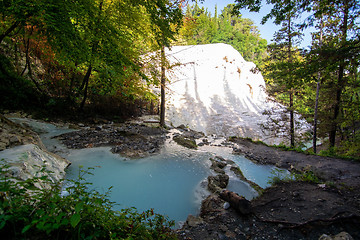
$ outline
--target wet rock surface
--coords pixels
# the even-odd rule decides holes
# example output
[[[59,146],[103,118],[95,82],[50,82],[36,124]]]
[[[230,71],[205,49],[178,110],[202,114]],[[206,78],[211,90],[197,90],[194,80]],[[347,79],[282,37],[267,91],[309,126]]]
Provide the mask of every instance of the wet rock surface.
[[[360,171],[360,163],[332,158],[307,155],[295,152],[287,152],[243,139],[235,139],[236,145],[233,151],[242,154],[256,162],[263,164],[273,164],[288,169],[303,170],[310,169],[320,179],[322,183],[302,182],[297,181],[285,182],[280,182],[264,190],[260,196],[251,201],[251,214],[243,214],[234,207],[226,203],[218,194],[214,194],[205,199],[202,203],[200,217],[204,222],[195,226],[190,226],[185,223],[182,229],[177,230],[179,239],[317,239],[337,239],[343,235],[350,239],[360,239],[360,181],[359,177]]]
[[[186,147],[192,149],[197,149],[198,147],[198,145],[196,143],[196,139],[199,139],[205,137],[205,135],[201,132],[194,131],[185,127],[184,125],[181,125],[176,128],[180,131],[180,133],[174,134],[173,139],[176,143],[184,147]],[[205,140],[199,145],[203,145],[206,144],[206,140]]]
[[[137,124],[128,124],[119,124],[115,125],[111,124],[90,127],[86,129],[82,129],[78,131],[63,134],[57,137],[69,148],[76,149],[95,147],[108,146],[112,147],[111,151],[126,157],[133,158],[139,158],[158,153],[166,140],[166,130],[159,128],[149,127],[145,125]]]
[[[70,165],[69,161],[61,157],[46,150],[38,134],[33,131],[29,128],[16,123],[12,121],[0,114],[0,159],[5,159],[1,163],[8,166],[7,172],[4,174],[8,177],[17,180],[25,180],[34,177],[40,177],[47,174],[52,182],[57,182],[65,177],[65,169]],[[40,182],[42,183],[36,187],[43,188],[49,187],[49,184],[45,182]],[[45,168],[45,173],[39,171],[43,168]]]
[[[0,151],[6,149],[16,146],[22,145],[25,144],[35,144],[41,147],[41,148],[45,148],[44,147],[41,142],[39,136],[34,132],[28,128],[24,127],[19,124],[15,123],[4,116],[4,115],[0,114]]]

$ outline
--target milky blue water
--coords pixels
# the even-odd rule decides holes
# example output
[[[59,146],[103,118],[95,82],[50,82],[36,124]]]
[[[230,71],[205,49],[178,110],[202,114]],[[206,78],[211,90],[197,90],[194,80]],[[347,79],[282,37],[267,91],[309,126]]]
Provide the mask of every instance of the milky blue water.
[[[173,142],[168,142],[159,155],[138,159],[127,159],[116,154],[112,154],[107,147],[77,150],[71,150],[67,157],[72,163],[67,172],[67,179],[73,179],[77,178],[80,165],[84,168],[95,167],[93,171],[94,175],[88,176],[87,181],[93,183],[92,187],[100,192],[104,192],[112,186],[111,200],[119,204],[116,208],[135,207],[140,211],[144,211],[153,208],[156,212],[167,216],[178,223],[185,220],[189,214],[195,215],[199,213],[201,200],[207,195],[206,184],[202,186],[201,182],[206,180],[208,176],[213,174],[209,168],[211,164],[209,158],[218,155],[236,162],[243,171],[245,176],[263,187],[267,187],[267,177],[271,175],[273,167],[254,164],[241,156],[231,154],[231,149],[222,147],[203,147],[198,150],[192,150],[179,146]],[[230,179],[228,189],[236,192],[250,200],[258,193],[247,183],[242,181],[230,174]]]
[[[257,165],[242,156],[232,154],[232,149],[227,147],[205,146],[201,147],[197,150],[188,149],[178,145],[169,139],[160,154],[140,159],[128,159],[116,154],[112,154],[109,147],[74,150],[67,149],[56,139],[51,137],[71,130],[64,128],[59,128],[47,123],[28,121],[25,122],[42,132],[41,137],[46,147],[73,162],[67,171],[67,179],[77,179],[80,165],[83,169],[94,167],[93,174],[86,176],[86,181],[91,182],[92,188],[104,194],[111,186],[110,200],[117,203],[116,210],[128,207],[136,207],[140,212],[153,208],[156,212],[167,216],[178,223],[185,220],[189,214],[195,215],[199,213],[201,201],[210,193],[206,190],[206,180],[208,176],[214,174],[210,169],[211,162],[210,157],[220,156],[233,161],[239,166],[245,177],[264,188],[269,186],[268,182],[275,167],[271,166]],[[230,178],[227,188],[243,196],[249,200],[257,196],[257,192],[247,183],[240,180],[231,172],[226,171]],[[220,143],[222,140],[214,140]]]
[[[94,175],[86,177],[88,181],[93,183],[93,188],[101,192],[105,192],[107,188],[113,186],[111,196],[111,200],[121,204],[116,208],[120,209],[126,207],[136,207],[139,211],[143,211],[153,208],[155,212],[169,216],[169,218],[178,221],[185,221],[189,213],[196,214],[199,212],[200,196],[196,194],[198,186],[202,180],[206,179],[210,174],[208,157],[195,154],[183,154],[181,158],[175,154],[165,151],[159,155],[137,160],[128,160],[110,152],[110,148],[96,148],[73,151],[67,158],[73,163],[67,171],[67,179],[73,179],[77,177],[79,167],[81,164],[84,168],[95,167],[93,171]]]

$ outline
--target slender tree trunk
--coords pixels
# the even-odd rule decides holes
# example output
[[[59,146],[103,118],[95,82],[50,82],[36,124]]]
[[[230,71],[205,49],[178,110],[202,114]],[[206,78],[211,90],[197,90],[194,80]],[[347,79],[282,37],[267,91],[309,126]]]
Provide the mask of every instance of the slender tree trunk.
[[[161,51],[161,94],[160,113],[160,125],[163,127],[165,127],[165,79],[166,81],[165,74],[165,46],[162,46]]]
[[[338,119],[340,111],[340,105],[341,99],[344,83],[344,78],[345,64],[345,60],[343,56],[339,64],[338,76],[338,80],[336,86],[336,97],[334,107],[334,113],[332,121],[331,129],[329,135],[330,148],[335,146],[336,135],[338,124]],[[349,4],[348,0],[344,1],[344,15],[342,28],[341,45],[342,48],[345,45],[347,37],[348,20],[349,14]]]
[[[83,80],[84,90],[83,99],[80,106],[79,110],[82,111],[83,111],[83,110],[87,97],[88,84],[92,69],[92,65],[89,65],[86,75],[85,75]]]
[[[25,51],[26,60],[24,69],[21,74],[22,77],[25,72],[27,68],[28,70],[28,74],[27,74],[34,84],[39,92],[42,93],[43,93],[43,89],[41,88],[39,84],[33,76],[31,64],[30,53],[29,54],[30,44],[30,37],[26,40],[24,35],[24,43],[26,47],[26,53]],[[32,34],[32,30],[31,29],[30,35]]]
[[[21,23],[17,21],[13,23],[4,33],[0,35],[0,44],[2,43],[3,39],[7,36],[15,29],[16,29],[16,27]]]
[[[319,95],[320,85],[320,81],[318,81],[317,84],[316,97],[315,101],[314,118],[313,136],[313,150],[315,154],[317,151],[316,147],[317,143],[317,129],[318,111],[318,105]],[[320,73],[319,74],[320,76]]]
[[[69,103],[73,103],[73,90],[75,78],[76,73],[77,63],[75,63],[75,68],[72,72],[72,75],[70,81],[69,88],[67,96],[67,100]]]
[[[319,70],[318,75],[317,83],[316,96],[315,102],[314,117],[313,136],[313,150],[316,155],[317,152],[317,130],[318,112],[318,108],[319,94],[320,88],[321,74]],[[323,38],[323,17],[321,17],[320,24],[320,31],[319,46],[321,49]]]
[[[294,91],[293,87],[292,86],[290,90],[289,93],[289,98],[290,104],[289,102],[290,116],[290,144],[293,149],[295,146],[295,136],[294,117]],[[289,13],[288,20],[288,59],[291,66],[292,60],[292,34],[291,25],[292,23],[290,14]],[[289,76],[291,76],[290,71],[291,73],[292,69],[288,69],[289,73]],[[290,79],[290,84],[291,86],[293,85]]]
[[[292,88],[290,91],[290,122],[290,133],[291,137],[290,141],[291,147],[294,147],[295,145],[295,137],[294,118],[294,100],[293,98],[294,96]]]

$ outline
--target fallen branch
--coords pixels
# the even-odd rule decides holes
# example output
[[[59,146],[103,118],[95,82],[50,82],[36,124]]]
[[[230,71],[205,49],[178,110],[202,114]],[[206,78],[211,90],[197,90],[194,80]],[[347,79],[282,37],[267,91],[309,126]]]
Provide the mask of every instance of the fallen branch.
[[[236,193],[232,192],[228,190],[223,190],[220,194],[220,198],[230,203],[230,206],[240,212],[241,214],[246,215],[250,214],[252,211],[251,205],[250,201],[246,200],[244,197],[240,196]]]

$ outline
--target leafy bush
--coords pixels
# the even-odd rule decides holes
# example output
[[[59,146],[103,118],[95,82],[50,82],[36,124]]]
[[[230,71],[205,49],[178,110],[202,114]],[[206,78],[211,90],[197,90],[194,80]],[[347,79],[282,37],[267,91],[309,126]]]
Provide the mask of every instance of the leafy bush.
[[[79,169],[79,175],[77,180],[70,181],[70,186],[65,190],[70,194],[64,195],[61,183],[52,183],[50,179],[44,174],[40,177],[36,177],[23,181],[16,181],[7,177],[9,168],[3,165],[0,168],[1,177],[0,182],[0,232],[3,239],[176,239],[171,227],[174,225],[174,221],[168,221],[164,216],[154,213],[152,209],[142,213],[138,213],[135,208],[130,208],[119,211],[112,210],[115,204],[108,199],[111,187],[106,193],[102,194],[94,190],[90,190],[88,186],[92,184],[86,182],[84,178],[85,174],[92,174],[91,169],[85,170]],[[44,189],[40,189],[35,186],[46,181],[51,187]],[[42,172],[46,172],[43,168]]]

